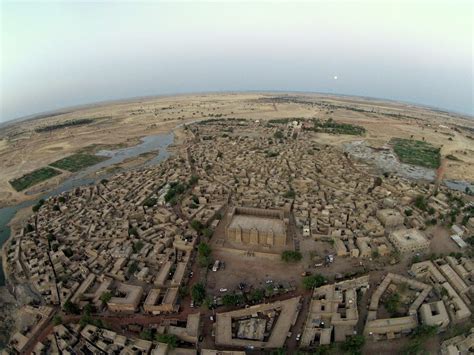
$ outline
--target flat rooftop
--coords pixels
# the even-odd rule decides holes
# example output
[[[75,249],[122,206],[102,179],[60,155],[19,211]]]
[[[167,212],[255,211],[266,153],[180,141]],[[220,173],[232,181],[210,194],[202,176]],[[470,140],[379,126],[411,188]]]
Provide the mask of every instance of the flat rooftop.
[[[230,229],[239,227],[243,229],[250,229],[254,228],[260,231],[264,231],[268,232],[272,231],[276,234],[285,234],[286,231],[284,222],[280,219],[268,217],[262,217],[246,215],[234,215],[230,224],[228,228]]]

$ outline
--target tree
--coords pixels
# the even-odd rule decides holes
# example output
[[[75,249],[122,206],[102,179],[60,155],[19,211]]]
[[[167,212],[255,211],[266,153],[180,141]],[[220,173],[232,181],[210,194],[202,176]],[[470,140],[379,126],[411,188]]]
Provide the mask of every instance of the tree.
[[[346,352],[350,354],[358,354],[362,353],[360,351],[362,347],[365,343],[365,338],[361,335],[355,335],[347,338],[346,341],[341,344],[341,349]]]
[[[159,342],[168,344],[168,346],[172,349],[176,348],[178,344],[178,339],[175,335],[171,334],[157,334],[156,336],[156,340]]]
[[[385,302],[384,305],[388,312],[390,312],[392,315],[397,313],[397,311],[400,305],[400,297],[399,293],[394,293],[390,295]]]
[[[194,285],[193,284],[191,291],[191,295],[193,300],[196,304],[200,304],[202,303],[206,296],[206,291],[204,286],[202,283],[198,283]]]
[[[139,267],[138,268],[138,263],[135,259],[129,266],[128,269],[128,273],[129,275],[133,275],[134,273],[138,271]]]
[[[59,315],[55,315],[53,318],[53,324],[56,326],[62,324],[62,317]]]
[[[274,138],[278,139],[282,139],[284,136],[283,132],[280,130],[276,131],[274,134]]]
[[[202,230],[202,234],[205,238],[209,239],[212,236],[213,232],[214,231],[210,228],[205,228]]]
[[[265,294],[264,290],[260,289],[256,289],[252,291],[249,296],[249,300],[255,303],[257,303],[261,302],[264,298]]]
[[[302,259],[302,255],[299,251],[295,251],[287,250],[288,251],[283,251],[281,255],[281,259],[286,262],[292,262],[292,263],[300,261]]]
[[[404,214],[405,212],[405,215],[409,217],[410,216],[412,216],[413,212],[411,209],[405,209]]]
[[[229,306],[236,306],[244,302],[243,297],[243,296],[238,294],[232,293],[234,294],[226,294],[222,297],[222,301],[224,305]]]
[[[108,291],[106,291],[101,294],[100,299],[102,302],[102,304],[106,304],[111,300],[112,296],[112,294]]]
[[[282,196],[289,199],[291,199],[295,198],[296,194],[294,190],[292,189],[289,190]]]
[[[190,224],[191,228],[192,228],[199,233],[200,233],[203,228],[204,228],[203,224],[200,221],[196,220],[192,220]]]
[[[69,300],[68,300],[64,303],[63,307],[64,311],[69,314],[79,314],[80,312],[80,310],[78,306],[74,303],[73,303]]]
[[[199,180],[198,176],[194,175],[192,175],[188,183],[190,187],[191,186],[194,186]]]
[[[157,204],[157,199],[153,197],[149,197],[151,198],[147,198],[144,202],[143,205],[146,207],[152,207]]]
[[[212,250],[210,246],[206,243],[202,242],[198,245],[198,252],[200,256],[209,257],[212,251]]]
[[[316,275],[307,276],[303,278],[303,285],[305,289],[313,289],[313,288],[322,286],[326,281],[326,280],[323,275],[318,274],[314,274]]]
[[[151,329],[145,329],[140,333],[139,337],[145,340],[152,341],[153,341],[153,333]]]
[[[132,248],[134,253],[137,253],[143,248],[144,244],[140,239],[139,241],[138,241],[134,243]]]
[[[427,203],[426,199],[423,195],[419,195],[415,198],[414,202],[414,206],[423,211],[427,209]]]
[[[64,250],[63,252],[66,257],[70,258],[73,254],[73,252],[71,248],[69,247],[65,249]]]

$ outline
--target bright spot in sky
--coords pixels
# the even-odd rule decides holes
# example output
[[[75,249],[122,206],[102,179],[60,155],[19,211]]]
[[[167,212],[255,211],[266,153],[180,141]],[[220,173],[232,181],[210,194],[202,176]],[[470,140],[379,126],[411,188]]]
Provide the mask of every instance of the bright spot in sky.
[[[338,78],[337,74],[335,77],[334,75],[334,80],[337,80]]]

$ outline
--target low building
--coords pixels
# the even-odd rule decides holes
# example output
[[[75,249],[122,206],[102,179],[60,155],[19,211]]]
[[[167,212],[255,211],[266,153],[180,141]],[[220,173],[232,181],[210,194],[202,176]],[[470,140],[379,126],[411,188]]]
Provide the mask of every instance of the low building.
[[[407,229],[403,228],[394,231],[390,233],[389,237],[388,237],[390,241],[400,253],[426,252],[428,251],[430,244],[429,240],[424,236],[423,232],[416,229]]]
[[[107,305],[108,309],[114,312],[135,312],[137,309],[141,299],[143,293],[143,289],[141,286],[137,286],[123,283],[119,283],[116,288],[116,292],[117,296],[111,298]]]
[[[422,324],[433,326],[437,326],[439,330],[445,330],[449,324],[450,321],[449,316],[443,301],[436,301],[438,302],[424,303],[420,308],[420,316]]]

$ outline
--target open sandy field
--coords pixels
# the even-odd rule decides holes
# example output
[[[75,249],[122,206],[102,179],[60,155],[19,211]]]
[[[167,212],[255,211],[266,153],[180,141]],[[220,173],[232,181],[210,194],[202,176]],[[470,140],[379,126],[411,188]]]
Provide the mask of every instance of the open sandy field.
[[[9,181],[93,145],[110,147],[136,145],[141,137],[171,130],[181,123],[216,117],[238,117],[262,120],[277,118],[300,117],[327,119],[332,118],[338,122],[352,123],[365,127],[367,131],[365,137],[341,135],[318,134],[318,140],[324,143],[339,146],[343,143],[363,139],[372,147],[381,147],[393,137],[423,139],[440,148],[443,156],[450,154],[460,160],[447,160],[445,179],[474,180],[474,121],[460,115],[404,104],[359,98],[309,94],[255,93],[226,93],[151,98],[127,102],[118,102],[78,109],[71,112],[14,123],[0,129],[0,206],[13,204],[35,197],[35,191],[47,189],[49,184],[56,184],[68,174],[62,174],[39,186],[34,186],[29,191],[15,192]],[[84,119],[92,119],[87,123],[47,131],[43,128]]]

